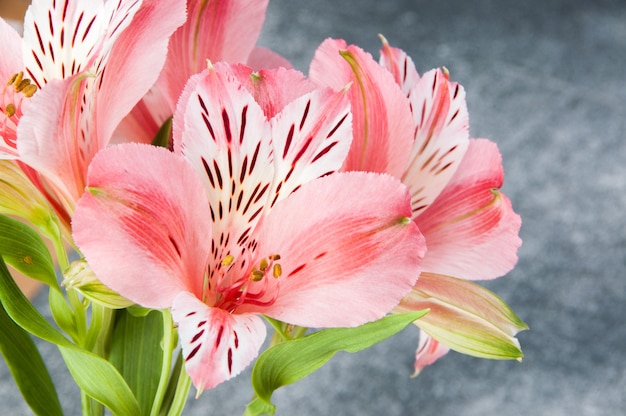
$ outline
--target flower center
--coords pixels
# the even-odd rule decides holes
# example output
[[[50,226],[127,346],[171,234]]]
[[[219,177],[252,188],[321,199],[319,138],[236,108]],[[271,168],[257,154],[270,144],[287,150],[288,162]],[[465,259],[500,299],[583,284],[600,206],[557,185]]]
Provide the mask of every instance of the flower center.
[[[220,265],[221,269],[220,278],[215,288],[217,292],[214,306],[233,312],[239,307],[245,304],[261,306],[268,306],[274,303],[278,295],[278,289],[275,282],[282,274],[282,268],[279,262],[280,254],[274,254],[262,259],[248,272],[244,272],[237,263],[235,257],[229,254],[223,258]],[[230,281],[227,285],[219,284]]]
[[[31,82],[28,78],[24,78],[22,70],[11,77],[0,95],[0,132],[1,138],[9,148],[16,149],[16,140],[17,136],[16,132],[18,123],[23,113],[23,104],[26,100],[31,98],[37,90],[37,86]]]

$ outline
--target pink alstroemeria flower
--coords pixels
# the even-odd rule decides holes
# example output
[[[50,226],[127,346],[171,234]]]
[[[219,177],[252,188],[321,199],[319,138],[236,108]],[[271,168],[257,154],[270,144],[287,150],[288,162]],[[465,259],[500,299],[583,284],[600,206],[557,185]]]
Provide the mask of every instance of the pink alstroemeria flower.
[[[17,158],[33,182],[49,199],[67,226],[76,202],[84,190],[87,167],[95,154],[107,145],[116,126],[156,80],[166,55],[169,36],[184,22],[184,5],[175,0],[142,0],[76,1],[35,0],[26,12],[23,39],[2,21],[0,28],[3,49],[9,49],[9,55],[3,55],[0,74],[5,77],[13,71],[23,82],[14,81],[3,90],[2,145],[0,149],[6,158]]]
[[[400,178],[411,190],[412,218],[425,237],[428,250],[423,262],[422,273],[411,294],[404,299],[396,311],[430,309],[429,313],[415,323],[421,330],[415,365],[416,373],[452,348],[465,353],[490,358],[520,358],[519,344],[514,335],[526,327],[500,298],[467,280],[492,279],[507,273],[517,262],[516,252],[521,243],[518,234],[521,223],[520,217],[514,213],[508,198],[499,191],[503,181],[502,163],[497,147],[486,139],[469,139],[468,115],[463,87],[449,80],[447,71],[433,70],[419,76],[412,61],[402,50],[390,47],[385,40],[380,64],[364,51],[341,40],[327,39],[318,49],[311,65],[310,76],[316,83],[338,89],[350,81],[355,85],[350,95],[354,117],[354,143],[343,169],[388,172]],[[399,153],[392,153],[396,146],[404,150]]]
[[[242,65],[234,66],[220,63],[189,79],[174,116],[174,152],[143,144],[121,144],[102,151],[91,164],[88,177],[88,189],[79,202],[73,221],[74,239],[99,279],[124,297],[148,308],[172,308],[172,316],[178,327],[186,369],[199,393],[235,376],[254,359],[267,334],[259,313],[288,323],[308,327],[354,326],[383,317],[410,291],[418,275],[424,251],[423,238],[412,222],[408,190],[400,181],[388,175],[361,172],[335,173],[342,165],[352,141],[350,107],[344,90],[315,89],[295,70],[277,69],[257,73]]]
[[[263,25],[269,0],[187,0],[187,20],[172,36],[169,43],[167,58],[157,82],[124,120],[115,135],[119,138],[133,137],[136,142],[151,143],[161,126],[173,115],[179,98],[188,79],[206,68],[207,61],[215,62],[244,63],[257,70],[280,67],[291,68],[289,62],[270,50],[260,47],[255,47]]]

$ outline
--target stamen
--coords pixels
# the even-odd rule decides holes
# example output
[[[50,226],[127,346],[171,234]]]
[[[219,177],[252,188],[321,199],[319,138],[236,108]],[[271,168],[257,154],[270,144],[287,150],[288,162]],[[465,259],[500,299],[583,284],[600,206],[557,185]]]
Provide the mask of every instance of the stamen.
[[[7,86],[11,86],[13,84],[18,85],[22,80],[23,76],[23,72],[21,71],[12,76],[7,84]]]
[[[25,96],[29,98],[32,97],[37,90],[37,86],[34,84],[30,84],[23,88],[22,92],[24,95]]]
[[[9,117],[12,117],[15,113],[16,112],[16,108],[14,104],[10,103],[5,107],[4,113]]]
[[[274,264],[273,269],[273,277],[276,278],[280,277],[282,274],[282,268],[280,264]]]
[[[259,267],[260,271],[265,272],[268,267],[269,267],[269,263],[267,259],[266,260],[265,258],[261,260]]]
[[[225,256],[221,263],[222,266],[227,267],[231,265],[234,261],[235,257],[229,254]]]
[[[29,85],[30,85],[30,80],[28,79],[23,79],[18,83],[14,83],[15,87],[15,89],[17,92],[21,92],[23,89]]]
[[[259,270],[253,270],[251,273],[250,278],[252,281],[257,282],[263,279],[264,275],[264,272]]]

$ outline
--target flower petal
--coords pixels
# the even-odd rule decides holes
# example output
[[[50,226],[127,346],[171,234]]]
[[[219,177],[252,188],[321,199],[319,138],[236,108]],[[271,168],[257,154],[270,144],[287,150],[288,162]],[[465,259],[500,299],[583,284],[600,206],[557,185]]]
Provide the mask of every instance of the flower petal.
[[[98,91],[95,111],[98,125],[97,136],[101,148],[107,144],[117,126],[157,80],[159,73],[165,62],[168,50],[168,42],[171,35],[185,20],[185,10],[180,0],[143,0],[141,8],[137,11],[131,23],[114,41],[106,39],[110,45],[110,53],[104,56],[98,67]],[[116,18],[125,22],[128,17],[118,17],[117,12]]]
[[[256,46],[251,52],[246,64],[257,71],[263,69],[278,68],[283,67],[281,68],[291,69],[292,67],[291,63],[286,58],[275,52],[267,48]]]
[[[289,104],[271,121],[274,152],[274,161],[276,168],[275,178],[272,190],[273,197],[272,204],[287,196],[304,183],[339,170],[349,152],[352,139],[350,104],[344,90],[334,94],[329,88],[309,93]]]
[[[80,82],[70,79],[49,81],[44,88],[36,93],[32,98],[18,125],[18,135],[17,148],[20,155],[20,160],[34,169],[46,178],[48,185],[64,207],[69,212],[73,211],[75,203],[84,189],[86,172],[89,161],[92,156],[92,149],[87,142],[74,140],[76,131],[71,128],[76,114],[80,114],[79,105],[76,99],[77,91],[80,87]]]
[[[518,235],[522,220],[512,209],[509,199],[499,191],[503,180],[503,173],[500,154],[495,144],[485,139],[473,139],[457,172],[448,185],[434,203],[415,220],[418,226],[427,238],[429,251],[423,263],[424,270],[431,272],[469,279],[490,279],[501,276],[510,270],[517,261],[517,251],[522,243]]]
[[[396,82],[401,88],[406,97],[410,97],[420,78],[413,61],[405,52],[400,49],[396,48],[390,46],[385,38],[381,36],[383,43],[380,53],[380,65],[390,71]]]
[[[231,314],[224,310],[207,306],[190,293],[184,292],[175,297],[172,309],[173,320],[178,324],[178,331],[182,347],[186,370],[199,393],[206,389],[210,389],[240,373],[256,356],[266,337],[266,328],[263,322],[259,317],[249,314]]]
[[[145,307],[154,308],[170,307],[177,293],[185,290],[202,295],[202,282],[210,249],[210,221],[206,213],[206,196],[200,180],[186,161],[165,149],[136,144],[123,144],[104,149],[93,161],[89,171],[89,189],[80,200],[72,222],[74,240],[98,278],[108,286],[125,297]]]
[[[313,327],[354,326],[378,319],[390,311],[411,288],[416,281],[425,247],[423,238],[413,223],[405,221],[410,214],[409,198],[406,187],[390,176],[360,172],[334,174],[309,182],[276,205],[261,225],[257,253],[263,258],[279,253],[282,275],[272,281],[278,294],[273,305],[255,309],[249,307],[250,312],[255,311],[292,324]]]
[[[432,364],[449,352],[449,348],[439,342],[427,334],[425,331],[421,330],[419,336],[418,347],[416,351],[414,366],[414,372],[412,377],[416,377],[427,366]]]
[[[316,52],[310,67],[310,78],[320,85],[328,86],[337,91],[352,83],[348,93],[352,105],[354,138],[350,152],[344,166],[344,170],[361,170],[391,174],[400,177],[406,164],[413,140],[413,126],[407,99],[388,71],[377,64],[370,54],[353,45],[348,46],[345,41],[328,39],[322,43]]]
[[[458,84],[448,81],[448,74],[440,70],[433,70],[425,73],[409,96],[415,127],[415,139],[408,166],[402,178],[411,189],[414,218],[419,215],[432,203],[447,184],[459,166],[469,143],[469,120],[466,106],[464,89]]]
[[[284,68],[262,69],[257,72],[253,72],[252,68],[245,65],[238,65],[222,66],[221,70],[228,70],[232,72],[246,89],[254,96],[254,100],[262,107],[267,118],[270,119],[283,110],[285,106],[300,97],[316,89],[316,85],[311,82],[301,72],[291,69]]]
[[[111,7],[114,2],[108,2],[110,6],[106,7],[102,0],[95,1],[67,1],[63,2],[35,1],[27,10],[24,20],[24,64],[29,77],[41,88],[49,81],[55,79],[65,79],[89,68],[93,63],[101,49],[103,40],[107,29],[106,25],[113,17],[115,10]],[[131,20],[133,15],[139,7],[141,3],[127,1],[124,15],[128,16],[127,23]]]
[[[186,158],[202,179],[208,194],[210,214],[213,224],[214,246],[220,248],[213,251],[214,259],[218,264],[228,253],[228,247],[234,244],[244,246],[265,211],[274,173],[269,122],[252,96],[230,72],[220,70],[223,66],[218,65],[191,78],[179,102],[173,125],[175,150]]]
[[[173,109],[189,77],[205,69],[207,60],[214,62],[223,61],[234,63],[239,62],[246,62],[259,36],[265,16],[268,0],[251,0],[221,1],[215,0],[199,1],[187,0],[188,14],[186,23],[177,30],[171,39],[166,63],[157,85],[162,89],[170,101]]]

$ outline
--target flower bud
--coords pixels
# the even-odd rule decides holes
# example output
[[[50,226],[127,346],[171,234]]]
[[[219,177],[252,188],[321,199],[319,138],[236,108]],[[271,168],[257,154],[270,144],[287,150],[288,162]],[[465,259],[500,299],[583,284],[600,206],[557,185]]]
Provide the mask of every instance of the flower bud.
[[[60,232],[58,219],[52,208],[48,203],[46,199],[41,193],[32,183],[16,163],[10,160],[0,160],[0,214],[11,215],[27,220],[34,225],[45,235],[51,237],[56,237]]]
[[[79,260],[73,262],[64,274],[63,286],[68,290],[74,289],[81,293],[83,296],[91,301],[112,309],[122,309],[134,305],[134,302],[130,301],[109,288],[99,281],[85,260]]]

